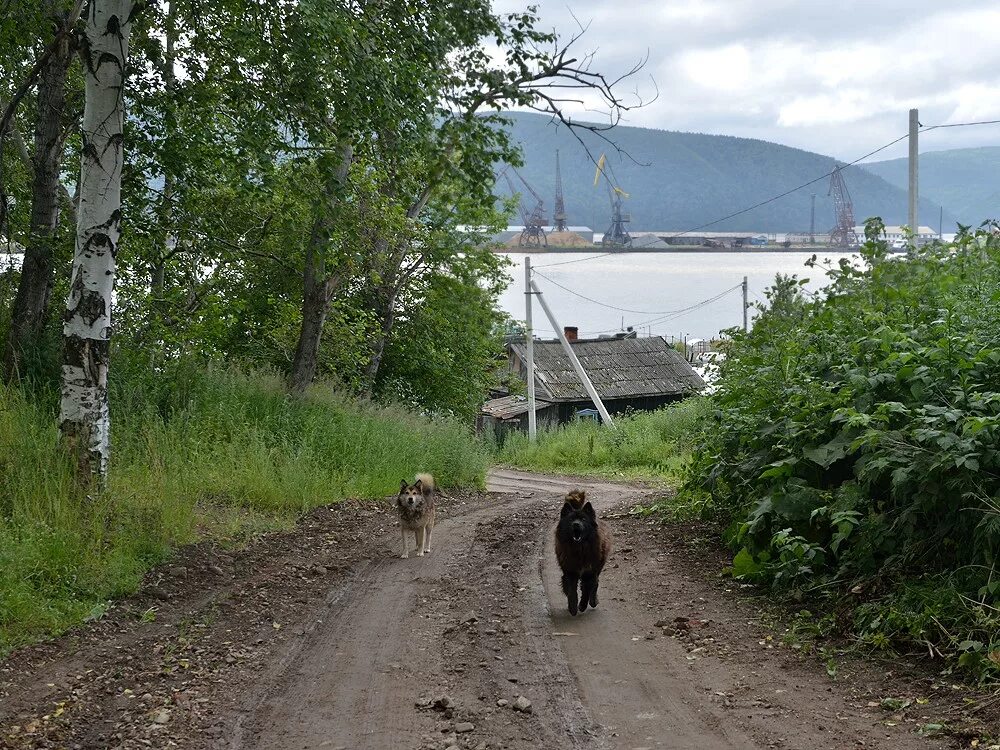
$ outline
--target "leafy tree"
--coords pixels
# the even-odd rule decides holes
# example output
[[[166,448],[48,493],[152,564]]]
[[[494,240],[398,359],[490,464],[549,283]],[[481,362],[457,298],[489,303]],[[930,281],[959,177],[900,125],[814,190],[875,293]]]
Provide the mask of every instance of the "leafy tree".
[[[3,353],[3,375],[9,382],[20,377],[24,352],[38,342],[48,318],[49,304],[55,278],[60,210],[64,211],[75,221],[75,205],[60,181],[66,139],[79,114],[72,100],[74,93],[69,81],[71,64],[77,45],[74,28],[82,10],[82,0],[75,0],[71,5],[63,0],[44,0],[37,7],[18,6],[18,13],[9,15],[0,25],[1,69],[15,77],[5,82],[12,89],[9,98],[0,97],[0,154],[6,141],[10,141],[24,168],[30,172],[30,218],[24,237],[25,252]],[[21,131],[21,123],[14,113],[27,97],[33,105],[33,141],[30,149]],[[6,230],[10,234],[3,163],[0,158],[0,235]]]
[[[80,41],[86,81],[86,101],[82,125],[82,153],[76,247],[64,326],[63,369],[60,429],[76,460],[78,477],[106,476],[110,449],[110,421],[108,409],[108,382],[115,261],[120,235],[121,213],[121,174],[123,158],[123,92],[131,26],[138,4],[133,0],[91,0],[86,10],[84,35]]]

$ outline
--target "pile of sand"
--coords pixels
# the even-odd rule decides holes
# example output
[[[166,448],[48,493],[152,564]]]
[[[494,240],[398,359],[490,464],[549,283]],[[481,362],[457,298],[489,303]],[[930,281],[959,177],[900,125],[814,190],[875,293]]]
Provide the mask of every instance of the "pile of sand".
[[[552,232],[546,235],[549,246],[564,247],[593,247],[594,243],[586,239],[577,233],[568,231],[564,232]]]

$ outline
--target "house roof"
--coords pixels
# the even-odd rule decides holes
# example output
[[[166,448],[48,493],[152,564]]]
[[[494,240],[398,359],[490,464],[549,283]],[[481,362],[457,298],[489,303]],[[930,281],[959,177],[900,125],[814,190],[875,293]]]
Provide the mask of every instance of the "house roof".
[[[573,349],[601,397],[607,399],[686,394],[704,387],[705,383],[682,356],[662,337],[577,340],[573,345]],[[585,388],[573,368],[571,361],[559,341],[536,341],[534,345],[536,377],[536,385],[542,396],[553,401],[567,401],[590,400]],[[526,359],[524,339],[510,343],[510,347],[523,364]]]
[[[481,413],[503,420],[520,416],[528,412],[527,397],[520,395],[511,395],[486,401],[481,409]],[[551,405],[551,402],[536,398],[535,407],[536,412]]]

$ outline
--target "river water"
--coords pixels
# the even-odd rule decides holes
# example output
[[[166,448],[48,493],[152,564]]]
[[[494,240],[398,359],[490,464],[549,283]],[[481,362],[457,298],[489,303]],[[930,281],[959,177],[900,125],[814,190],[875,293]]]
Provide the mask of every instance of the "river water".
[[[764,300],[764,290],[773,283],[776,273],[793,274],[809,279],[806,290],[820,289],[827,281],[822,269],[804,266],[811,252],[751,252],[638,253],[596,257],[599,253],[537,253],[532,256],[537,282],[560,326],[576,325],[582,336],[610,334],[632,325],[643,335],[660,335],[677,338],[710,338],[723,329],[742,324],[741,293],[737,287],[709,304],[699,305],[740,284],[747,275],[750,303]],[[501,298],[501,306],[514,320],[524,320],[523,253],[510,253],[512,282]],[[540,307],[535,305],[534,330],[543,337],[555,334]],[[20,264],[21,256],[0,254],[0,272]],[[829,259],[834,263],[846,254],[822,250],[817,253],[821,261]],[[751,322],[756,310],[750,309]]]
[[[742,295],[739,287],[710,303],[697,306],[738,285],[747,277],[750,304],[764,300],[764,290],[773,284],[776,273],[793,274],[809,279],[806,290],[816,290],[829,283],[822,268],[804,266],[812,252],[748,252],[637,253],[596,257],[598,253],[536,253],[531,255],[536,281],[560,326],[577,325],[581,337],[615,332],[632,325],[643,335],[660,335],[677,338],[709,338],[726,328],[742,325]],[[509,270],[513,280],[501,299],[502,308],[517,321],[525,319],[523,253],[506,254],[514,265]],[[539,306],[535,304],[533,318],[535,331],[542,337],[553,335],[552,327]],[[818,260],[836,262],[849,254],[818,250]],[[750,310],[751,321],[756,311]]]

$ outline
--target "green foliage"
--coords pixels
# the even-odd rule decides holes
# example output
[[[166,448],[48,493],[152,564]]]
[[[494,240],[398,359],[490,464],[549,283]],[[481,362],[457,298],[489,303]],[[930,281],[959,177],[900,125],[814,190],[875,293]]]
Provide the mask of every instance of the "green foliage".
[[[224,538],[290,521],[306,509],[347,496],[372,497],[387,493],[415,470],[432,470],[445,485],[478,482],[487,456],[459,420],[471,418],[494,377],[505,321],[498,308],[505,266],[486,241],[507,219],[494,205],[492,172],[498,162],[519,160],[498,113],[515,106],[545,111],[559,105],[551,90],[580,87],[619,114],[623,106],[599,72],[540,25],[536,9],[496,14],[487,0],[458,3],[399,2],[374,4],[316,0],[297,2],[178,2],[137,4],[124,97],[123,234],[118,254],[110,380],[112,467],[105,494],[85,499],[74,488],[57,439],[61,339],[59,305],[66,296],[75,229],[63,210],[52,255],[53,293],[43,327],[0,399],[0,649],[98,613],[106,600],[133,588],[144,570],[175,546],[203,535]],[[15,91],[53,36],[52,18],[64,14],[71,0],[14,3],[0,22],[0,100]],[[0,233],[25,246],[30,225],[32,164],[7,139],[0,149],[0,200],[9,194],[17,203]],[[62,187],[70,194],[79,169],[80,61],[70,66]],[[5,341],[19,273],[0,269],[0,341]],[[31,86],[13,122],[28,142],[39,114]],[[291,374],[297,396],[316,373],[324,384],[293,400],[280,381]]]
[[[19,389],[0,389],[0,654],[21,642],[59,631],[103,610],[109,600],[134,590],[149,566],[165,558],[173,546],[206,538],[235,542],[264,530],[288,526],[305,510],[347,497],[378,498],[394,493],[401,478],[430,470],[444,487],[481,483],[489,457],[464,426],[445,419],[431,420],[400,408],[361,404],[318,384],[303,399],[289,399],[278,376],[179,365],[154,373],[119,357],[113,380],[113,467],[107,492],[93,498],[81,497],[73,482],[70,464],[59,445],[52,399],[43,405],[26,397]]]
[[[882,643],[901,638],[953,646],[981,627],[970,612],[990,613],[1000,591],[992,573],[1000,538],[998,429],[1000,425],[1000,347],[996,335],[1000,297],[1000,238],[992,228],[961,235],[953,245],[936,244],[893,258],[877,240],[879,224],[871,222],[859,269],[846,262],[828,270],[832,285],[812,299],[801,294],[798,280],[779,278],[751,334],[736,332],[713,399],[715,411],[703,432],[684,490],[732,524],[730,538],[739,552],[733,574],[763,580],[796,596],[849,589],[858,597],[876,602],[900,580],[926,580],[929,592],[947,575],[948,605],[933,609],[936,626],[920,616],[909,595],[885,600],[901,612],[889,627],[870,614],[879,603],[859,611],[861,631]],[[960,635],[945,637],[951,622]]]
[[[639,412],[616,418],[616,429],[609,429],[589,420],[581,420],[549,430],[539,430],[537,441],[533,445],[523,433],[511,433],[499,450],[498,459],[501,463],[533,470],[671,480],[678,476],[692,448],[692,437],[697,434],[698,423],[709,415],[710,403],[707,398],[692,397],[676,405],[666,407],[653,412]]]

